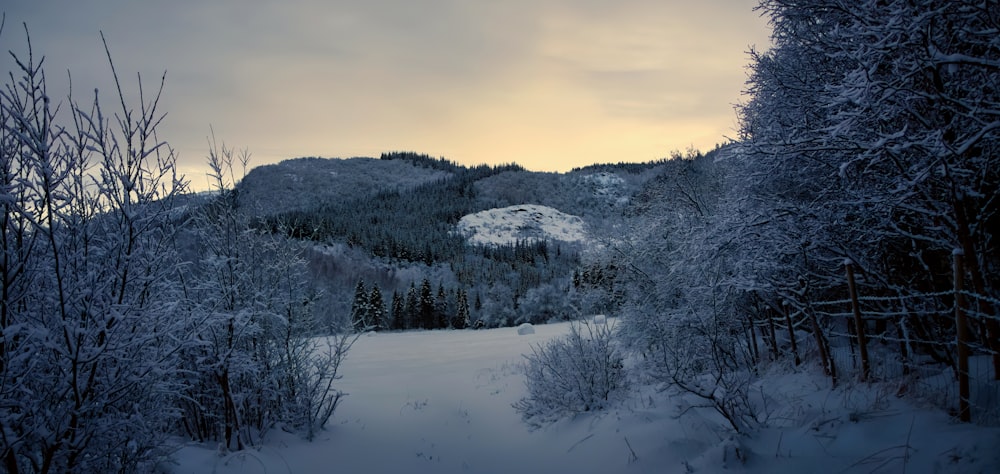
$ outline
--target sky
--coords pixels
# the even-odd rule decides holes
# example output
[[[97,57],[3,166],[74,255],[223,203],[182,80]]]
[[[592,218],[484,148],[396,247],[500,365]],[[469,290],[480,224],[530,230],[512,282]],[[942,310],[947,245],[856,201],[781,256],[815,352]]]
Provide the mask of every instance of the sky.
[[[24,54],[26,21],[36,56],[44,54],[51,96],[67,88],[66,71],[71,71],[74,94],[98,88],[107,100],[115,90],[100,36],[103,32],[127,94],[136,94],[139,76],[147,94],[167,72],[161,107],[167,114],[159,132],[179,155],[179,166],[196,188],[204,184],[209,135],[253,155],[252,166],[303,156],[335,157],[376,156],[386,151],[413,151],[466,164],[515,162],[536,171],[563,171],[593,163],[650,161],[690,147],[707,150],[737,134],[734,105],[742,100],[749,49],[768,47],[768,23],[753,10],[758,0],[321,0],[183,0],[142,2],[126,0],[8,0],[0,9],[7,14],[0,49]],[[1,69],[8,72],[12,63],[6,54]]]

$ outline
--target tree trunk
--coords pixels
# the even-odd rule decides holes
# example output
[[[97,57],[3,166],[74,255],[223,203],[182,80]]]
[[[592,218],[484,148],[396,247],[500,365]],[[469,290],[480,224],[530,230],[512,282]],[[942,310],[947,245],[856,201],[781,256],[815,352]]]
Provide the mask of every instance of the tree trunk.
[[[777,360],[778,355],[779,353],[776,338],[776,332],[774,322],[774,318],[767,311],[765,314],[768,324],[768,328],[770,339],[771,350],[772,356],[772,360]]]
[[[787,301],[783,301],[782,304],[785,320],[789,335],[792,353],[793,353],[795,365],[799,365],[801,361],[797,348],[797,344],[794,330],[794,326],[791,317],[790,308]]]
[[[981,272],[975,245],[970,234],[968,220],[963,200],[957,197],[953,191],[951,200],[956,220],[957,234],[961,248],[963,266],[968,269],[972,281],[973,289],[977,295],[987,295],[985,280]],[[980,308],[980,313],[985,323],[987,344],[991,352],[994,371],[994,380],[1000,380],[1000,322],[997,318],[996,308],[988,301],[980,298],[977,302]]]
[[[964,422],[971,422],[970,401],[969,368],[969,340],[968,327],[965,313],[963,309],[964,303],[963,288],[964,284],[963,251],[956,248],[953,253],[954,261],[954,271],[955,309],[958,361],[959,401],[959,419]]]
[[[870,361],[867,349],[867,345],[864,322],[862,318],[858,297],[853,268],[853,262],[846,260],[845,265],[853,315],[853,319],[858,341],[859,351],[861,362],[861,381],[868,381],[870,374]]]

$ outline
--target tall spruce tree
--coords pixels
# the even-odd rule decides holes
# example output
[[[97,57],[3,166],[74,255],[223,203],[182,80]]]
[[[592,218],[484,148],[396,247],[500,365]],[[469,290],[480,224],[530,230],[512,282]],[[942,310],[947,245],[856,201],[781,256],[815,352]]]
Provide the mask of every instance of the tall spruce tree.
[[[393,330],[401,330],[405,328],[405,304],[404,299],[397,290],[393,292],[390,314],[390,328]]]
[[[419,297],[419,318],[421,325],[424,329],[433,329],[437,327],[437,322],[434,310],[434,298],[430,281],[425,278],[421,285]]]
[[[467,292],[463,289],[459,289],[457,293],[456,307],[451,322],[451,326],[456,329],[464,329],[468,327],[470,323],[469,305],[468,303]]]
[[[443,284],[440,284],[436,295],[434,308],[435,318],[436,319],[435,324],[437,328],[444,328],[448,327],[450,323],[449,308],[446,289],[445,291]]]
[[[369,296],[363,279],[359,279],[356,288],[351,310],[351,322],[353,327],[357,330],[364,330],[368,324],[368,318]]]
[[[380,290],[377,285],[373,285],[372,289],[369,296],[368,305],[368,321],[367,325],[374,330],[382,330],[388,328],[386,309],[384,301]]]
[[[407,292],[405,304],[404,319],[404,329],[412,329],[419,328],[421,324],[419,308],[419,298],[418,291],[412,281],[410,287]]]

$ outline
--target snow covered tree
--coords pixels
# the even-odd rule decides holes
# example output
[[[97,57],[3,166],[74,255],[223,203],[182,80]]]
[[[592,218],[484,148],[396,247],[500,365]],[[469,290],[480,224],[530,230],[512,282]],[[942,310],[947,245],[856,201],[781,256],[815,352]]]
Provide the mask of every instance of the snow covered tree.
[[[368,302],[368,321],[367,325],[375,330],[379,330],[388,329],[387,314],[385,304],[380,290],[377,285],[373,285]]]
[[[439,288],[434,301],[435,326],[439,328],[447,328],[450,324],[451,318],[449,314],[450,309],[448,302],[448,296],[443,284],[439,284]]]
[[[312,310],[316,295],[309,291],[301,245],[282,236],[266,233],[251,226],[252,218],[238,204],[231,177],[234,162],[244,166],[250,160],[247,152],[237,155],[232,149],[213,141],[208,158],[218,192],[194,217],[192,231],[197,234],[199,263],[184,282],[190,316],[199,320],[197,343],[181,353],[185,373],[189,374],[181,403],[183,431],[196,440],[218,440],[223,449],[241,450],[258,444],[265,431],[278,423],[306,431],[308,438],[324,425],[338,405],[343,395],[335,386],[340,364],[354,340],[356,332],[345,328],[321,341],[311,339],[320,331]]]
[[[737,149],[730,145],[703,156],[679,157],[665,164],[662,175],[650,182],[641,199],[629,240],[620,245],[620,264],[628,268],[629,298],[623,309],[621,337],[626,346],[641,354],[639,367],[653,380],[661,381],[665,386],[700,397],[728,421],[731,429],[744,433],[758,424],[755,407],[749,404],[749,390],[754,370],[742,328],[747,316],[746,295],[756,287],[755,277],[768,275],[767,269],[757,263],[759,235],[745,222],[740,205],[742,186],[727,186],[731,179],[742,180],[729,165]]]
[[[941,1],[918,4],[896,1],[859,8],[851,13],[872,15],[877,21],[853,21],[841,33],[843,39],[832,52],[849,58],[855,65],[841,83],[833,86],[839,100],[848,103],[833,118],[837,124],[829,134],[853,145],[858,154],[841,164],[841,175],[848,181],[853,199],[865,202],[887,202],[888,217],[880,229],[890,240],[890,263],[865,262],[865,268],[876,268],[891,286],[924,286],[926,278],[897,278],[911,268],[932,268],[947,261],[952,249],[961,249],[972,290],[979,295],[977,312],[985,323],[981,334],[994,354],[995,377],[1000,378],[1000,324],[993,301],[1000,293],[994,282],[998,281],[997,253],[992,242],[1000,210],[1000,118],[1000,37],[984,32],[1000,29],[1000,16],[996,2]]]
[[[420,316],[420,304],[418,291],[412,282],[407,292],[405,302],[405,322],[404,329],[413,329],[420,328],[422,323]]]
[[[511,326],[517,317],[517,313],[513,306],[514,297],[514,293],[508,286],[501,284],[495,284],[490,286],[486,295],[483,299],[481,309],[478,313],[479,320],[483,321],[483,326],[490,328],[495,327],[504,327]]]
[[[786,277],[804,277],[814,292],[837,286],[839,261],[847,257],[864,271],[866,293],[912,296],[949,289],[949,261],[953,248],[968,254],[963,271],[969,275],[976,297],[982,339],[998,355],[1000,333],[992,300],[996,300],[997,259],[990,243],[997,221],[998,165],[995,152],[1000,134],[995,112],[1000,104],[997,34],[998,18],[995,2],[947,1],[912,2],[898,1],[876,2],[788,1],[776,0],[761,3],[775,28],[775,48],[755,57],[750,83],[751,100],[741,110],[742,129],[748,146],[747,159],[771,178],[761,183],[773,190],[762,195],[780,198],[779,206],[797,213],[791,230],[799,235],[800,261],[811,260],[812,268]],[[928,335],[937,332],[924,317],[897,321]],[[996,373],[1000,377],[1000,358],[994,358]]]
[[[455,329],[464,329],[470,326],[470,311],[468,301],[467,293],[464,289],[460,289],[457,296],[456,309],[453,317],[451,321],[451,326]]]
[[[433,329],[437,328],[437,318],[434,309],[434,296],[432,290],[430,281],[425,278],[421,284],[418,303],[419,307],[419,315],[420,327],[427,329]]]
[[[174,418],[173,410],[179,378],[176,351],[190,341],[191,321],[177,316],[180,296],[171,284],[178,267],[171,243],[175,229],[171,221],[175,198],[186,186],[175,174],[175,153],[155,135],[163,116],[158,107],[163,80],[153,96],[146,95],[139,78],[138,111],[131,107],[112,63],[110,70],[118,88],[111,101],[121,106],[107,116],[98,91],[84,103],[71,95],[63,102],[48,87],[42,62],[29,47],[26,56],[10,52],[15,65],[0,90],[0,266],[2,293],[0,309],[0,465],[4,472],[147,472],[164,453],[165,437]]]
[[[566,291],[555,284],[547,283],[537,287],[529,289],[521,300],[518,319],[514,321],[514,325],[526,322],[536,324],[554,321],[566,321],[580,316],[571,305]]]
[[[351,321],[354,328],[359,331],[364,330],[369,327],[370,301],[370,297],[363,279],[359,279],[355,289],[355,293],[351,308]]]
[[[395,330],[402,330],[406,327],[405,301],[402,295],[398,291],[394,291],[393,293],[390,312],[390,329]]]

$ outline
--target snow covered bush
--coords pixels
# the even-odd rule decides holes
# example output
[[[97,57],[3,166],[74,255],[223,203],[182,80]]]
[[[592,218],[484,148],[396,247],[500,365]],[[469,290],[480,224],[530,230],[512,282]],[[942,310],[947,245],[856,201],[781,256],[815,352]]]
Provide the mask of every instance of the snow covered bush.
[[[525,356],[524,370],[528,395],[515,403],[514,407],[528,423],[536,424],[552,421],[564,415],[603,409],[628,388],[628,379],[622,355],[615,346],[612,326],[575,323],[570,326],[569,334],[533,348],[532,353]]]
[[[292,406],[299,407],[299,414],[305,416],[301,421],[306,431],[306,438],[312,442],[317,431],[322,430],[335,412],[346,393],[336,388],[335,382],[342,377],[339,371],[341,365],[360,333],[340,332],[342,333],[323,338],[309,347],[310,355],[301,359],[305,364],[304,370],[295,373],[293,377],[301,381],[297,384],[300,389],[299,398]]]
[[[745,330],[751,319],[749,300],[753,290],[765,290],[775,272],[769,265],[774,242],[771,236],[759,234],[755,227],[746,223],[744,212],[749,206],[737,192],[745,188],[742,170],[732,162],[738,150],[728,146],[704,156],[691,154],[689,158],[676,158],[666,164],[664,174],[649,185],[644,195],[648,201],[641,211],[645,225],[634,230],[629,245],[622,245],[623,263],[627,265],[630,284],[629,301],[623,306],[621,341],[639,361],[638,369],[643,377],[681,396],[698,398],[698,405],[713,410],[722,416],[721,424],[727,429],[745,433],[758,425],[758,409],[752,403],[748,392],[756,370]]]
[[[711,409],[723,417],[729,429],[739,433],[745,433],[759,426],[759,409],[753,402],[750,392],[752,383],[755,379],[754,368],[750,365],[745,342],[736,337],[742,332],[735,320],[730,318],[708,317],[696,314],[672,314],[665,318],[646,322],[647,329],[651,331],[646,349],[642,351],[644,373],[653,380],[675,389],[683,395],[693,395],[700,402],[696,405]]]
[[[238,205],[231,176],[234,164],[245,167],[250,155],[244,152],[238,156],[233,149],[213,142],[208,161],[219,193],[192,218],[191,231],[198,235],[197,265],[183,281],[191,320],[198,320],[197,343],[180,353],[187,378],[181,404],[181,430],[197,441],[218,441],[224,450],[242,450],[259,444],[264,431],[278,426],[303,431],[309,439],[329,420],[344,394],[335,388],[341,362],[356,338],[354,331],[346,328],[327,338],[325,346],[312,338],[330,328],[321,328],[312,312],[316,295],[306,280],[306,268],[300,243],[253,228],[251,216]]]
[[[177,315],[178,293],[169,283],[178,270],[171,245],[174,230],[170,222],[175,198],[186,186],[175,174],[175,154],[155,136],[163,114],[156,109],[162,87],[151,97],[138,88],[139,112],[131,108],[121,86],[111,99],[117,110],[107,116],[97,91],[83,103],[48,90],[42,59],[34,56],[29,43],[27,55],[10,54],[15,64],[0,89],[0,287],[0,472],[145,472],[162,455],[167,429],[173,421],[177,382],[176,354],[191,332]]]

